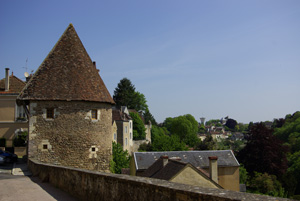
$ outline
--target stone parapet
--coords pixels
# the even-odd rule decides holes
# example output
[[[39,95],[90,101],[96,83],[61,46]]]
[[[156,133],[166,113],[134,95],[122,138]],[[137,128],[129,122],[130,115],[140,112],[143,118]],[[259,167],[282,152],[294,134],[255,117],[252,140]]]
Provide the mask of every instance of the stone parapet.
[[[80,200],[87,200],[91,201],[95,200],[99,200],[138,201],[142,200],[145,201],[190,201],[194,200],[201,201],[226,201],[249,200],[264,200],[269,201],[274,200],[289,200],[285,199],[260,195],[244,193],[220,189],[204,188],[176,183],[155,179],[149,178],[98,172],[54,165],[43,164],[34,160],[29,160],[28,165],[34,176],[39,176],[40,179],[45,182],[49,182],[53,185],[67,192]]]

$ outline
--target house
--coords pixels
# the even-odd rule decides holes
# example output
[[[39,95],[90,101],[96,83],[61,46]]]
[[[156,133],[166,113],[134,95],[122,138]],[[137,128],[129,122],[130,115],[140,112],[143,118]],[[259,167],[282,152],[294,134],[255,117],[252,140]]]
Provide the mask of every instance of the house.
[[[213,177],[215,173],[217,176],[217,168],[212,166],[210,166],[210,169],[213,169],[212,174],[207,174],[204,170],[198,169],[189,163],[181,162],[180,158],[170,159],[166,156],[162,156],[157,160],[144,172],[140,176],[160,179],[174,182],[203,187],[214,188],[223,188],[218,184],[218,180],[214,181],[213,179],[218,177]],[[217,159],[212,157],[211,160]],[[210,163],[216,165],[218,163]]]
[[[112,141],[116,143],[117,143],[117,125],[115,120],[112,120]]]
[[[212,136],[213,140],[217,141],[218,142],[219,142],[223,139],[227,139],[228,137],[228,135],[226,133],[212,132],[209,134]]]
[[[218,184],[223,188],[229,190],[239,191],[239,164],[231,150],[216,150],[212,151],[182,151],[160,152],[135,152],[131,160],[130,167],[130,174],[133,175],[140,176],[154,163],[162,156],[168,156],[169,159],[180,158],[183,163],[189,163],[198,169],[204,170],[207,173],[209,173],[209,157],[213,157],[213,156],[218,158],[217,163],[218,171]]]
[[[27,112],[29,119],[29,131],[28,154],[29,159],[45,163],[99,171],[109,172],[109,162],[112,156],[112,144],[111,140],[112,126],[112,108],[114,102],[96,68],[96,63],[92,61],[85,49],[72,24],[70,24],[60,38],[56,44],[23,89],[17,99],[18,104],[28,108]]]
[[[25,85],[25,82],[24,82],[15,76],[13,74],[9,75],[9,68],[5,68],[5,78],[0,81],[0,136],[5,142],[0,146],[5,146],[7,150],[12,151],[14,137],[20,132],[28,130],[28,122],[23,107],[17,105],[16,102],[17,97]]]
[[[112,117],[113,121],[115,121],[117,128],[117,143],[121,144],[123,148],[124,152],[126,149],[130,155],[132,153],[133,139],[133,124],[132,119],[129,114],[128,110],[126,106],[122,106],[121,109],[113,109],[112,112]]]

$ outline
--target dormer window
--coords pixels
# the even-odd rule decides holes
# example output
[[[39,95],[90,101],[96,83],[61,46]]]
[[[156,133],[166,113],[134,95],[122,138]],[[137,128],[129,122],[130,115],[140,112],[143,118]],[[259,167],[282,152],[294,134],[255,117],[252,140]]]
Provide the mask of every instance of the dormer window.
[[[52,108],[47,108],[46,113],[46,118],[49,119],[54,119],[54,109]]]
[[[97,120],[98,118],[98,113],[96,109],[92,109],[94,110],[91,110],[91,114],[92,120]]]

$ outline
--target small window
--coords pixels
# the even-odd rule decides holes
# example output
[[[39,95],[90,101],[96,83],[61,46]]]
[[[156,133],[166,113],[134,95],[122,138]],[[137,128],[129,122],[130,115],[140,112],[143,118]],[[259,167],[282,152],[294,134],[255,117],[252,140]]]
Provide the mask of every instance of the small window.
[[[125,138],[125,146],[127,146],[128,142],[127,138]]]
[[[54,109],[50,108],[47,108],[46,118],[51,119],[55,118],[54,117]]]
[[[132,139],[132,133],[130,131],[130,139]]]
[[[96,150],[96,148],[94,147],[92,147],[92,152],[95,152]]]
[[[132,126],[132,125],[130,121],[130,130]]]
[[[91,110],[92,119],[95,120],[97,120],[97,110],[95,109],[93,110]]]
[[[115,132],[114,135],[114,140],[116,140],[117,136]]]
[[[48,145],[47,144],[43,144],[43,149],[45,149],[43,150],[48,149]]]
[[[126,125],[125,128],[125,133],[128,133],[128,129]]]

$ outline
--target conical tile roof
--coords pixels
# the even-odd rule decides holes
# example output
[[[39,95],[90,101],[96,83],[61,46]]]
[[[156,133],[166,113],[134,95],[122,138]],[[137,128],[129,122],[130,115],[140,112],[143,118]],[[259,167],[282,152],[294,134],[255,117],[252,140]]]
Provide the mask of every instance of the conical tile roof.
[[[83,101],[89,101],[102,102],[114,104],[114,102],[96,68],[85,49],[72,24],[70,24],[56,44],[19,95],[18,100],[52,100]]]

